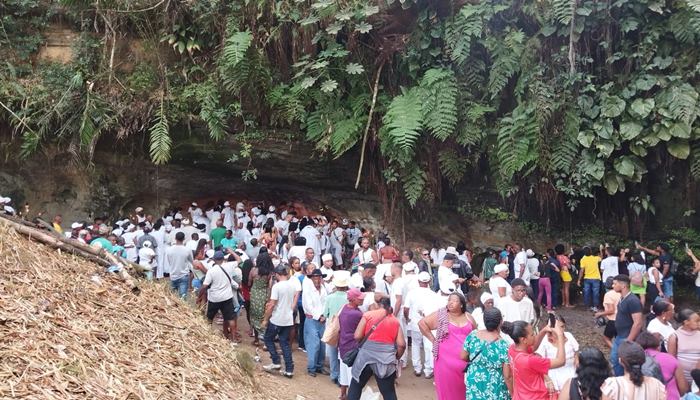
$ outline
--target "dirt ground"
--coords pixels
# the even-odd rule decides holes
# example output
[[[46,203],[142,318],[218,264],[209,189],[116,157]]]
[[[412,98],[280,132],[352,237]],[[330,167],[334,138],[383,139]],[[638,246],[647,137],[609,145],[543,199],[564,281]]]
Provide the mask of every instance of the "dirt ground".
[[[278,383],[288,391],[290,400],[328,400],[336,399],[340,393],[338,387],[331,382],[329,376],[319,375],[315,378],[306,375],[306,354],[299,349],[295,343],[293,355],[295,366],[295,375],[291,380],[277,375],[271,375],[272,381]],[[602,328],[596,328],[592,313],[580,306],[576,308],[557,310],[567,322],[567,330],[574,335],[581,347],[588,346],[596,346],[608,354],[609,352],[602,339]],[[398,381],[397,390],[398,398],[409,400],[430,400],[435,399],[433,382],[423,377],[416,377],[410,364],[410,347],[409,350],[409,366],[402,371],[402,375]],[[248,325],[243,314],[239,322],[239,332],[244,335],[244,341],[239,347],[254,355],[256,350],[252,343],[252,338],[247,337]],[[263,351],[262,347],[257,351],[261,358],[260,362],[256,363],[256,370],[263,374],[262,366],[270,362],[270,357],[268,351]],[[377,387],[372,379],[368,384],[376,393]]]

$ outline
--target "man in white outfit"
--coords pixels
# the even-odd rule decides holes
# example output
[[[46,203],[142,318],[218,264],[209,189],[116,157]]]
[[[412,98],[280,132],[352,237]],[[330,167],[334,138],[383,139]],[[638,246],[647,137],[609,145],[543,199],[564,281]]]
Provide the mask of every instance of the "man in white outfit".
[[[424,339],[418,326],[418,321],[422,319],[424,315],[421,314],[428,304],[438,302],[436,298],[438,295],[429,288],[431,278],[429,273],[424,271],[418,274],[417,282],[419,286],[409,290],[403,308],[403,314],[407,324],[408,335],[411,339],[411,351],[412,363],[415,375],[419,376],[423,373],[426,378],[433,376],[433,366],[432,345],[429,341]],[[421,364],[421,351],[423,351],[424,362]]]

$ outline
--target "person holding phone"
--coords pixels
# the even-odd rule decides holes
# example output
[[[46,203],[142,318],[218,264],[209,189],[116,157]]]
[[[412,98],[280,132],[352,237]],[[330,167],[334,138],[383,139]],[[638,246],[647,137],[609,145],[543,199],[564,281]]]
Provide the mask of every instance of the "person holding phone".
[[[557,390],[561,390],[564,384],[570,379],[576,376],[575,360],[579,350],[579,344],[572,333],[566,331],[566,323],[562,316],[549,313],[550,328],[555,328],[558,321],[564,332],[564,338],[565,364],[558,368],[550,369],[548,374]],[[556,343],[557,339],[551,331],[537,348],[536,353],[545,358],[552,359],[556,357],[557,351]]]

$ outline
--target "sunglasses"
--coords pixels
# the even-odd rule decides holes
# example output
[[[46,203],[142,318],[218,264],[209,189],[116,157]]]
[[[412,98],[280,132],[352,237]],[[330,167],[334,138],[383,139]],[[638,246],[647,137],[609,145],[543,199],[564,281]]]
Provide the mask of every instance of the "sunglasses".
[[[422,253],[423,256],[427,256],[430,254],[428,253]]]

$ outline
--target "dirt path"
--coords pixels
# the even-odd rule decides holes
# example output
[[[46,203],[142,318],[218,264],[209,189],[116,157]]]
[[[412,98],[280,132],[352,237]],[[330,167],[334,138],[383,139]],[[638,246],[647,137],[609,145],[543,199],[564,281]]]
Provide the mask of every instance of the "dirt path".
[[[289,399],[324,400],[336,399],[339,394],[339,388],[331,382],[328,376],[319,375],[315,378],[306,375],[306,353],[299,350],[295,344],[293,355],[295,366],[295,375],[292,380],[271,374],[272,380],[289,392]],[[567,330],[571,332],[582,347],[587,346],[596,346],[608,354],[609,352],[602,339],[602,330],[595,326],[592,313],[581,307],[570,309],[564,309],[559,311],[567,323]],[[410,364],[410,352],[409,355],[409,366],[402,371],[402,375],[398,382],[397,390],[398,398],[409,400],[430,400],[435,399],[433,382],[422,377],[416,377]],[[256,370],[262,373],[262,366],[270,362],[269,353],[260,349],[261,362],[256,363]],[[240,347],[254,355],[255,348],[252,344],[252,338],[246,337]],[[248,327],[244,314],[238,330],[243,334],[247,333]],[[376,392],[377,388],[376,384],[372,379],[368,385]]]

